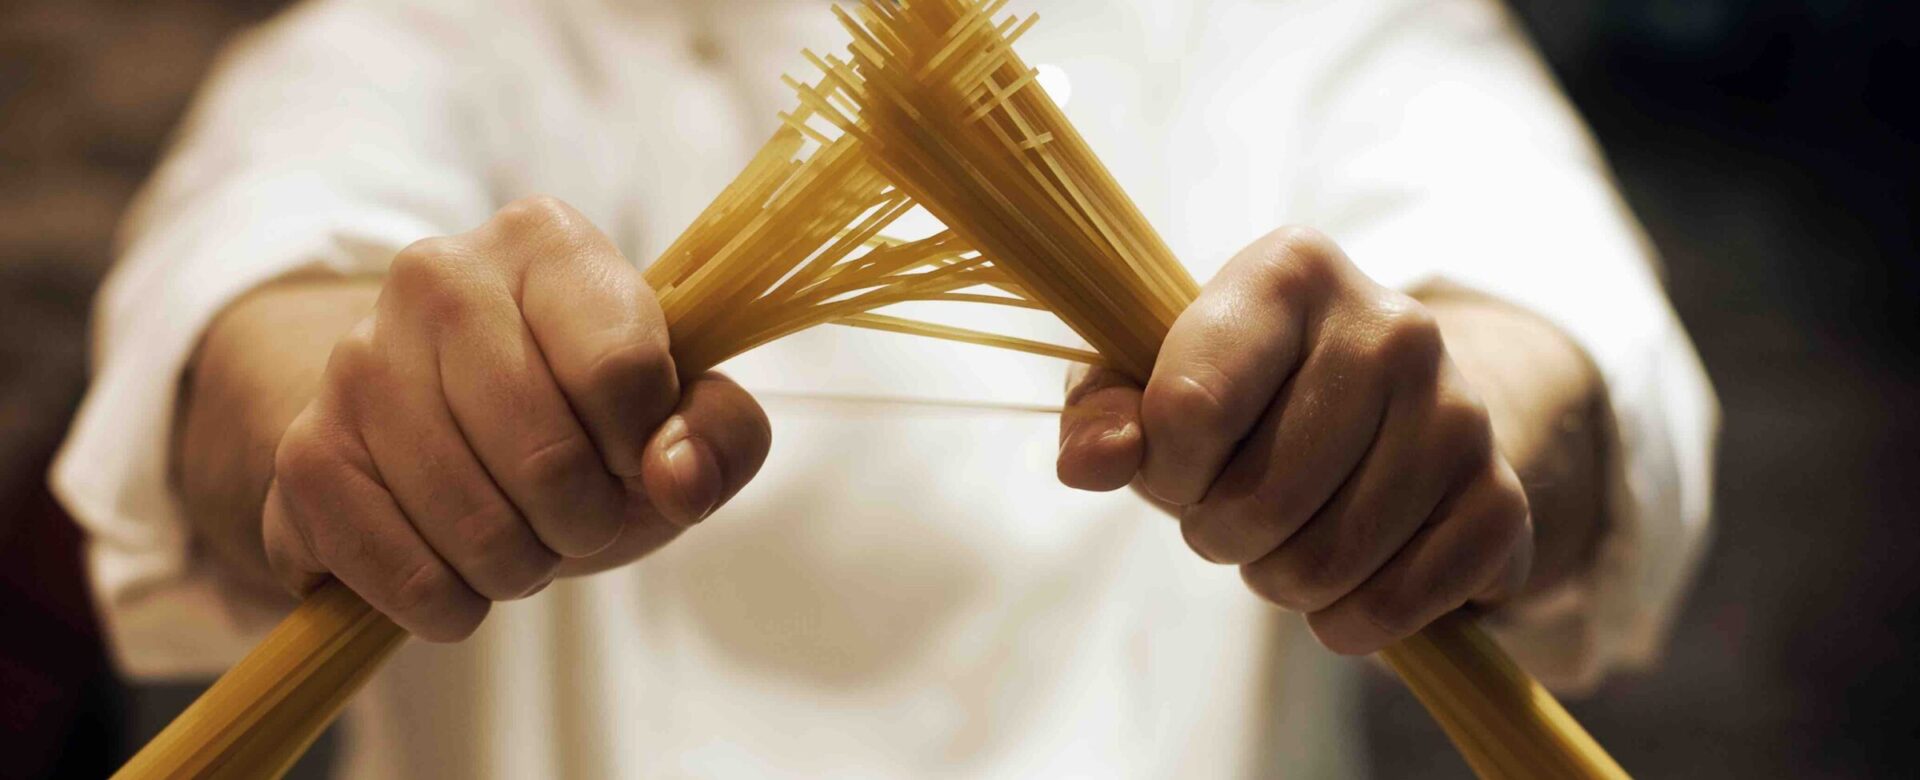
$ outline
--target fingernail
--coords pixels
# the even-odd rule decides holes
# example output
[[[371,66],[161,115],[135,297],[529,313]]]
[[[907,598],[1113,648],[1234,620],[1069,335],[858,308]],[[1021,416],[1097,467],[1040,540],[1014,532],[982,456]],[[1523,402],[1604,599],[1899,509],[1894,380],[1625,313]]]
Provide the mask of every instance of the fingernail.
[[[664,457],[675,494],[673,500],[678,510],[677,515],[689,524],[703,520],[712,512],[719,499],[720,487],[719,467],[716,460],[706,445],[691,436],[685,436],[665,449]]]

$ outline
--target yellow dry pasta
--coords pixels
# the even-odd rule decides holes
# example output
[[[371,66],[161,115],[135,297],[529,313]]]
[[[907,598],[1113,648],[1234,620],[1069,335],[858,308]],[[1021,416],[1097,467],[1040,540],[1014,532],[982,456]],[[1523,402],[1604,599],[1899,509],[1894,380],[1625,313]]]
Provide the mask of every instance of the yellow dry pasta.
[[[1015,54],[1010,40],[1032,22],[989,22],[1002,3],[971,0],[864,0],[856,14],[839,13],[855,40],[847,60],[815,58],[830,76],[817,85],[796,87],[802,101],[843,134],[859,138],[873,162],[889,179],[1017,282],[1023,296],[1056,313],[1114,366],[1143,381],[1174,318],[1197,294],[1197,285],[1049,97],[1031,86],[1035,72]],[[1447,732],[1475,772],[1487,778],[1619,778],[1625,773],[1557,703],[1465,616],[1454,615],[1382,652]]]
[[[833,9],[853,37],[846,57],[807,55],[821,73],[814,83],[786,79],[801,103],[744,169],[645,272],[666,314],[681,373],[696,374],[748,349],[814,325],[834,323],[1107,364],[1144,380],[1174,318],[1197,294],[1199,287],[1050,98],[1011,47],[1035,18],[993,20],[1007,0],[865,0],[853,11]],[[273,777],[285,772],[406,634],[342,585],[328,582],[309,597],[258,646],[128,763],[118,777]],[[1626,776],[1558,704],[1464,616],[1452,616],[1383,652],[1482,777],[1616,778]],[[874,310],[917,300],[1051,311],[1093,347],[1093,351],[896,317]],[[948,230],[910,242],[888,238],[883,231],[916,204],[934,213]]]

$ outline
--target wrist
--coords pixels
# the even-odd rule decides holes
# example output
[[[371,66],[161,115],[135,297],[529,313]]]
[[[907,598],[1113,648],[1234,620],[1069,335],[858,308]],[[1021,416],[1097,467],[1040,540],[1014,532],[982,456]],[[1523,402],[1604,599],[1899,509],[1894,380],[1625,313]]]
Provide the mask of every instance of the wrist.
[[[261,509],[272,474],[274,449],[287,426],[311,399],[334,341],[369,311],[378,290],[378,281],[307,278],[274,281],[235,300],[212,320],[181,377],[171,447],[171,477],[197,539],[233,579],[246,585],[279,590],[265,561],[260,528]]]

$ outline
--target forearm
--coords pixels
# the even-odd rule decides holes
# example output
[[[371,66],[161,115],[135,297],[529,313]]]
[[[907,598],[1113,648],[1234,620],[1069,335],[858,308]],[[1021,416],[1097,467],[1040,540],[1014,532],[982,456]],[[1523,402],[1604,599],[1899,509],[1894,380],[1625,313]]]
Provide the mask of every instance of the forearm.
[[[1590,568],[1605,518],[1605,425],[1609,417],[1598,372],[1579,346],[1549,322],[1527,310],[1466,291],[1446,287],[1415,292],[1436,316],[1451,357],[1487,405],[1498,446],[1524,483],[1534,525],[1535,545],[1532,574],[1517,601],[1545,593]]]
[[[380,279],[304,277],[273,282],[230,304],[212,323],[184,374],[177,404],[172,451],[173,477],[199,544],[237,582],[273,593],[281,590],[268,568],[262,544],[260,517],[273,466],[274,451],[289,423],[312,400],[334,343],[371,311],[380,288]]]

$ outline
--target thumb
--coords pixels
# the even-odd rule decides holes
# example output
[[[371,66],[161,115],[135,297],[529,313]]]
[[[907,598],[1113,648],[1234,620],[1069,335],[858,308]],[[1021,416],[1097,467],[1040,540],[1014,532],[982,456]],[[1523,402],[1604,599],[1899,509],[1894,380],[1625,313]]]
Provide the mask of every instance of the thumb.
[[[763,410],[747,391],[720,373],[708,372],[685,385],[678,407],[656,431],[643,452],[642,477],[646,492],[657,512],[671,524],[684,528],[699,522],[739,491],[761,469],[771,444],[771,427]]]
[[[1139,471],[1145,451],[1140,419],[1141,388],[1120,372],[1100,366],[1080,366],[1069,377],[1069,388],[1060,424],[1060,448],[1057,461],[1057,474],[1063,484],[1077,489],[1093,491],[1112,491],[1128,485]]]

